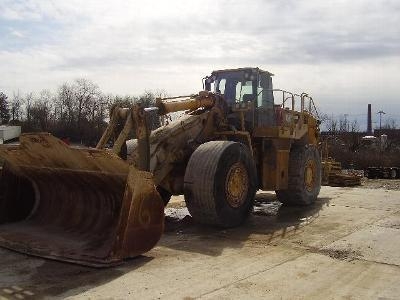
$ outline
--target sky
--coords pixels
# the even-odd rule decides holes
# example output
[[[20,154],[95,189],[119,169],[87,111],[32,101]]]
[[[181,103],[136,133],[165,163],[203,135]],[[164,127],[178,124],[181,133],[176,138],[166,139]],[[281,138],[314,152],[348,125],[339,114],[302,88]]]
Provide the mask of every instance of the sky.
[[[59,85],[77,78],[87,78],[98,84],[103,92],[123,95],[138,95],[147,90],[164,90],[172,96],[195,93],[202,89],[201,78],[217,69],[243,67],[259,67],[274,73],[274,87],[311,94],[321,112],[333,116],[347,115],[349,119],[359,119],[360,123],[365,124],[368,103],[372,104],[374,122],[378,121],[377,110],[385,111],[384,119],[393,118],[400,127],[400,0],[340,0],[334,1],[268,0],[237,1],[181,0],[156,1],[116,0],[111,1],[93,0],[44,1],[34,0],[0,0],[0,90],[11,96],[16,90],[23,94],[48,89],[55,91]]]

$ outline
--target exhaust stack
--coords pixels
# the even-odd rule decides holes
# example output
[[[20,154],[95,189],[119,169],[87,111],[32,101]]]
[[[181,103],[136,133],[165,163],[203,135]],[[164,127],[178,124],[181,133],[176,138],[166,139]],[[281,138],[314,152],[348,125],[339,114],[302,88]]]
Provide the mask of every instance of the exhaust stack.
[[[371,104],[368,104],[368,109],[367,130],[367,135],[371,136],[372,134],[372,117],[371,108]]]

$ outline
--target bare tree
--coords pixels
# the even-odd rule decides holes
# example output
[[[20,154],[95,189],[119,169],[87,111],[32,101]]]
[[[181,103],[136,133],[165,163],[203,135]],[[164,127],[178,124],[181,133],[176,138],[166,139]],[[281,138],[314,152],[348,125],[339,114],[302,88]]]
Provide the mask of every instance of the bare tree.
[[[321,125],[326,126],[326,125],[329,121],[330,118],[329,117],[327,114],[321,114],[320,117],[319,121],[321,122]]]
[[[22,108],[23,100],[21,96],[20,95],[19,90],[17,93],[13,92],[13,97],[11,101],[11,110],[10,108],[11,121],[15,122],[16,121],[20,121],[22,118]]]
[[[0,92],[0,124],[4,124],[8,122],[10,118],[10,116],[7,99],[9,98],[2,92]]]
[[[107,124],[109,112],[111,107],[116,104],[125,107],[129,107],[135,103],[140,102],[146,107],[154,105],[156,97],[166,97],[167,93],[163,90],[158,90],[154,93],[150,91],[145,91],[141,96],[115,96],[110,94],[106,95],[102,93],[98,85],[87,79],[76,79],[75,81],[63,83],[54,94],[48,90],[43,90],[37,96],[33,93],[28,93],[22,98],[19,93],[14,93],[10,106],[13,120],[21,122],[24,131],[48,131],[59,137],[65,138],[69,138],[74,142],[79,141],[83,143],[93,145],[100,137]],[[149,113],[149,121],[152,128],[160,126],[160,121],[158,115]],[[6,103],[6,95],[2,100],[0,95],[0,108],[2,103]]]
[[[95,98],[99,96],[100,92],[99,87],[91,81],[82,78],[75,80],[74,89],[75,101],[75,107],[77,115],[77,125],[78,131],[81,131],[81,126],[84,119],[90,116],[90,112],[91,113],[95,104]]]
[[[111,100],[110,104],[110,108],[115,105],[117,105],[123,107],[129,107],[133,105],[137,100],[137,98],[136,97],[128,96],[120,96],[118,95],[114,96],[110,95]]]
[[[38,130],[43,131],[50,131],[51,127],[52,109],[53,105],[54,97],[49,90],[42,90],[31,106],[30,109],[30,113],[32,121],[32,126]]]
[[[339,131],[342,132],[348,132],[349,130],[349,122],[347,118],[347,115],[344,115],[339,118]]]
[[[358,122],[359,121],[355,120],[351,122],[350,127],[350,131],[354,133],[354,132],[358,132],[360,131],[360,127]]]
[[[329,133],[332,134],[336,134],[338,130],[338,122],[333,116],[327,119],[327,128]]]
[[[59,87],[56,101],[57,111],[58,109],[59,120],[64,124],[68,124],[68,126],[74,126],[74,122],[76,118],[74,109],[75,103],[75,95],[73,87],[69,83],[64,83]]]
[[[28,124],[32,123],[31,122],[31,110],[32,104],[34,100],[34,95],[31,91],[30,93],[27,93],[25,97],[25,101],[26,107],[25,106],[26,112],[26,116]]]
[[[388,118],[386,121],[385,125],[381,128],[388,129],[396,129],[397,127],[397,125],[395,119],[391,118]]]
[[[166,98],[170,96],[167,92],[166,90],[162,89],[157,89],[154,93],[155,98]]]

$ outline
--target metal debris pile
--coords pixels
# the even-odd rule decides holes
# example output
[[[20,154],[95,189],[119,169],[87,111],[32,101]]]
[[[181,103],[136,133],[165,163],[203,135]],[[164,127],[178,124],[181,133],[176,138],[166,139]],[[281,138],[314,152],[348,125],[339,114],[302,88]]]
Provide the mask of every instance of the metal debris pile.
[[[322,184],[325,185],[340,187],[344,187],[357,186],[361,185],[361,180],[362,176],[354,172],[350,172],[344,173],[341,166],[341,163],[336,161],[332,158],[328,158],[322,161],[322,169],[323,173],[322,180]]]

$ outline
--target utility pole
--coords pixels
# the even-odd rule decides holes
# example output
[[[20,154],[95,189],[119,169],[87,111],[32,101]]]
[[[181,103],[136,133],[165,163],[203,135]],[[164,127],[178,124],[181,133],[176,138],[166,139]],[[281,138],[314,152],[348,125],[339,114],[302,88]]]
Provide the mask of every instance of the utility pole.
[[[380,114],[380,134],[382,134],[381,132],[382,126],[381,128],[382,114],[386,114],[384,111],[380,110],[381,111],[378,111],[379,116]]]

